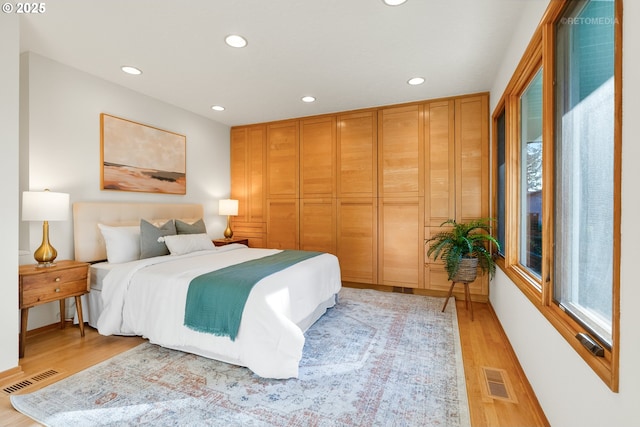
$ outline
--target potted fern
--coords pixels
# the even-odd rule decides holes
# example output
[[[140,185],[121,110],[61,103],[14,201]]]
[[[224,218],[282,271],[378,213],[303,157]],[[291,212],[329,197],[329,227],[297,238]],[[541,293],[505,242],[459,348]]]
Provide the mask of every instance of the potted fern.
[[[441,226],[451,226],[452,228],[439,232],[424,242],[429,245],[427,255],[435,261],[439,259],[443,260],[445,269],[448,274],[448,278],[454,282],[464,282],[469,283],[474,281],[477,275],[477,269],[480,268],[483,274],[488,272],[491,279],[495,273],[495,262],[489,245],[494,244],[499,251],[499,242],[490,234],[491,228],[491,219],[479,219],[468,222],[460,223],[450,219],[441,224]]]

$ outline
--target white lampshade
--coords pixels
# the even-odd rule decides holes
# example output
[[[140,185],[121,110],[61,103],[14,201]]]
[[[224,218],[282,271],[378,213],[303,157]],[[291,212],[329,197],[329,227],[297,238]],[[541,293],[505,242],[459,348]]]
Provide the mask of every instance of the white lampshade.
[[[228,199],[219,200],[219,215],[235,216],[238,215],[238,200]]]
[[[69,194],[64,193],[53,192],[46,190],[39,192],[33,192],[31,191],[23,192],[22,201],[22,221],[62,221],[68,219],[69,211]]]

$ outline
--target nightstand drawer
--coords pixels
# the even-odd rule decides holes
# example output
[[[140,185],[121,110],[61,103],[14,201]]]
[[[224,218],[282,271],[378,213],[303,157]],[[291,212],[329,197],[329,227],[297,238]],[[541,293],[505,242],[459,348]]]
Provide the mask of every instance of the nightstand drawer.
[[[22,287],[21,297],[22,295],[21,308],[32,306],[51,301],[55,301],[68,296],[85,293],[87,292],[87,268],[75,268],[56,271],[47,272],[35,275],[23,276],[21,281]]]

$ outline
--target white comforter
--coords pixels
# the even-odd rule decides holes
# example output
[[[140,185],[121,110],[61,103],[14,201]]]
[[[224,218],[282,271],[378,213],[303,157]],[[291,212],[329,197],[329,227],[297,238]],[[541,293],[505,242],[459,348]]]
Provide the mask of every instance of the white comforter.
[[[234,264],[274,254],[281,251],[270,249],[250,249],[243,245],[233,244],[214,249],[178,256],[171,255],[141,260],[118,265],[104,277],[102,293],[104,309],[97,322],[98,331],[104,335],[138,335],[146,337],[152,343],[247,367],[260,376],[270,378],[297,378],[304,340],[303,332],[329,307],[335,304],[334,295],[340,290],[341,284],[338,260],[333,254],[323,254],[303,261],[263,279],[254,286],[247,301],[236,340],[195,331],[184,326],[185,302],[190,280],[199,275]]]

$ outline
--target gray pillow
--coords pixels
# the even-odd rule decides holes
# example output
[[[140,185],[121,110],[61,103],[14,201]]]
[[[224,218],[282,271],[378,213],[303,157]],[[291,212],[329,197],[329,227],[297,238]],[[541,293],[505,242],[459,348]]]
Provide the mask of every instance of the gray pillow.
[[[157,240],[161,237],[169,235],[177,235],[176,228],[173,220],[169,220],[164,224],[158,227],[143,219],[141,219],[140,226],[140,259],[149,258],[158,256],[167,255],[170,253],[164,241],[160,242]]]
[[[176,218],[175,223],[177,234],[203,234],[207,233],[205,224],[202,218],[198,220],[192,224],[187,223]]]

